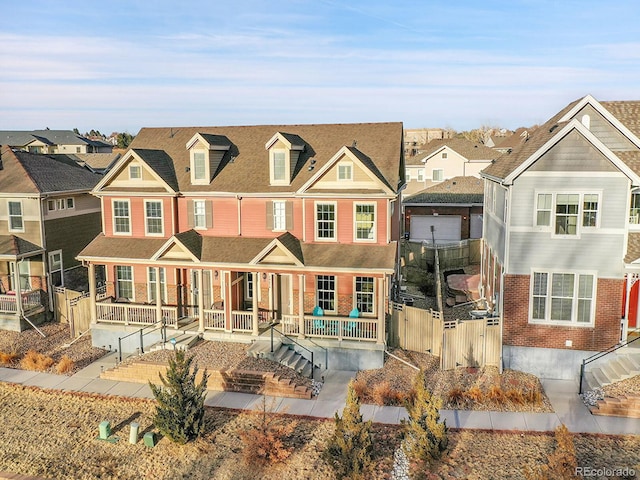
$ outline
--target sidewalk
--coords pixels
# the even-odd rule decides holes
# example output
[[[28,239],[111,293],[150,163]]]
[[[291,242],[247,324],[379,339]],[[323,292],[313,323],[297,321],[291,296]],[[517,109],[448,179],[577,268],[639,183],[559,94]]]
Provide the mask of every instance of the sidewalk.
[[[580,433],[626,434],[640,434],[640,419],[599,416],[593,416],[577,395],[577,382],[558,380],[541,380],[555,413],[496,412],[457,410],[441,410],[441,416],[450,428],[494,430],[506,430],[539,432],[552,431],[563,422],[571,432]],[[138,398],[153,398],[150,388],[144,384],[99,379],[102,370],[112,367],[115,362],[115,354],[108,354],[72,376],[57,375],[5,368],[0,368],[0,381],[57,390],[82,392]],[[325,383],[317,398],[310,400],[274,397],[268,400],[268,406],[275,412],[322,418],[333,418],[336,411],[342,412],[346,399],[347,384],[357,372],[330,370],[325,373]],[[260,408],[262,396],[242,393],[208,391],[205,402],[207,406],[248,410]],[[361,409],[364,419],[380,423],[399,424],[401,419],[407,418],[406,410],[402,407],[363,405]]]

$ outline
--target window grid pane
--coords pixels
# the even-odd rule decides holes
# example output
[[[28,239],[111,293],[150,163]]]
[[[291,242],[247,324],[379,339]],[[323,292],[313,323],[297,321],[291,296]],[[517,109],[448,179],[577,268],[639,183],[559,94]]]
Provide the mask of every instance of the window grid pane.
[[[374,240],[375,213],[375,205],[356,205],[356,238],[361,239]]]
[[[583,226],[588,227],[596,227],[598,204],[598,194],[585,194],[583,200]]]
[[[631,197],[630,216],[629,223],[635,225],[640,224],[640,193],[633,193]]]
[[[116,266],[116,272],[117,284],[118,296],[121,298],[133,299],[133,286],[132,271],[132,267],[128,266]]]
[[[546,317],[546,305],[547,287],[548,273],[534,273],[533,300],[533,307],[532,318],[538,320],[544,320]]]
[[[197,227],[202,227],[202,228],[206,227],[205,201],[196,200],[194,203],[194,226]]]
[[[129,206],[128,202],[124,201],[114,201],[113,206],[114,211],[114,215],[115,231],[119,233],[129,233],[130,229],[129,218]]]
[[[317,204],[316,210],[317,228],[317,238],[334,239],[335,237],[335,205],[331,204]]]
[[[317,278],[317,286],[316,290],[317,294],[317,302],[319,307],[326,311],[335,311],[335,276],[319,275]]]
[[[567,235],[576,235],[577,233],[578,212],[579,206],[579,194],[558,194],[556,200],[556,234]]]
[[[285,180],[285,154],[282,152],[273,152],[273,176],[274,180]]]
[[[356,277],[356,308],[362,313],[374,313],[374,277]]]
[[[537,211],[536,226],[548,226],[551,224],[552,194],[538,194],[537,203]]]
[[[24,227],[22,215],[22,206],[20,202],[8,202],[9,217],[10,227],[11,230],[22,230]]]
[[[273,201],[273,230],[286,230],[286,218],[285,201]]]
[[[146,202],[146,209],[147,233],[154,234],[162,234],[162,202]]]
[[[571,321],[574,291],[574,274],[553,273],[552,277],[551,292],[551,320],[566,321]]]

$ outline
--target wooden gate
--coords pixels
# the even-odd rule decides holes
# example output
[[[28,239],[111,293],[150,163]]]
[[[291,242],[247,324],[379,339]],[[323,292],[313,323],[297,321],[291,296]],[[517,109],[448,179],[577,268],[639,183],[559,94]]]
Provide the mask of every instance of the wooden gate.
[[[442,342],[441,369],[448,370],[458,367],[479,367],[487,365],[499,366],[501,354],[500,331],[500,318],[487,318],[483,319],[445,322],[443,331]]]
[[[437,356],[440,355],[442,328],[442,318],[441,313],[433,310],[424,310],[419,308],[406,306],[401,304],[394,304],[392,319],[393,319],[392,334],[394,338],[393,345],[408,350],[419,352],[427,352]]]
[[[55,287],[54,292],[54,310],[56,321],[63,323],[69,324],[71,336],[75,337],[89,329],[90,325],[91,313],[90,314],[91,302],[88,293],[82,293],[62,287]]]

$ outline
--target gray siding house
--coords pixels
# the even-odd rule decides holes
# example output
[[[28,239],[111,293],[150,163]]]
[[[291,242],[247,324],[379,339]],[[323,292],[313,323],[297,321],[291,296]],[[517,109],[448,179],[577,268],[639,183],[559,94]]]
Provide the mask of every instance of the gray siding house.
[[[635,192],[640,186],[640,102],[599,102],[590,95],[570,104],[548,121],[518,147],[499,158],[482,172],[485,183],[484,223],[481,280],[483,293],[491,307],[503,316],[503,366],[528,371],[547,378],[576,378],[582,359],[595,352],[607,349],[637,328],[638,279],[640,251],[637,237],[640,233],[637,215],[640,199]]]

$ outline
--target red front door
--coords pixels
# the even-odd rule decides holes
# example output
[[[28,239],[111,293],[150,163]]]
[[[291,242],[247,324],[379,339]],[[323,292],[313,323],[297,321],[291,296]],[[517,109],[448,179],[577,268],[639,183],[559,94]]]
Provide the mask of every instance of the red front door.
[[[638,310],[638,301],[639,297],[640,281],[636,281],[633,285],[631,289],[628,301],[629,301],[628,314],[628,328],[636,328],[637,324]],[[626,281],[625,279],[624,290],[624,294],[626,297]]]

